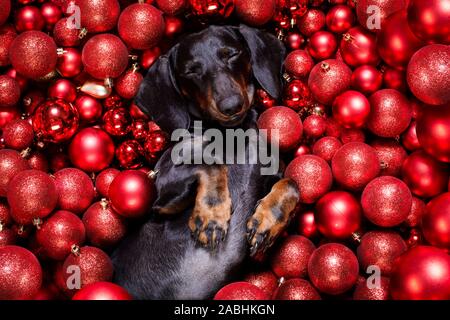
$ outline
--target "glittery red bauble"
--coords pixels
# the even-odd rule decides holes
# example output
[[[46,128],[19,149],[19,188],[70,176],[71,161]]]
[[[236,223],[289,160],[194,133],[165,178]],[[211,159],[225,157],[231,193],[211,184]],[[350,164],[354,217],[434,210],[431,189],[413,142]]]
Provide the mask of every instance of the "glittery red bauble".
[[[284,65],[286,72],[295,77],[300,78],[306,78],[309,74],[311,70],[314,66],[314,61],[306,50],[295,50],[289,53],[284,62]]]
[[[309,37],[316,32],[324,28],[326,23],[326,16],[322,10],[315,9],[311,9],[306,12],[306,14],[301,17],[297,20],[297,24],[300,31],[305,36]]]
[[[407,81],[412,92],[418,99],[426,103],[434,105],[442,105],[450,102],[450,92],[448,89],[450,86],[450,80],[447,72],[450,70],[450,47],[447,45],[442,45],[436,44],[427,46],[417,51],[412,57],[409,63],[407,71]]]
[[[380,89],[383,82],[383,74],[379,70],[372,66],[368,65],[363,65],[354,70],[352,75],[351,84],[352,88],[366,95],[371,94],[375,92]]]
[[[8,226],[12,223],[12,219],[10,213],[10,208],[6,201],[6,200],[1,199],[3,200],[0,200],[0,224],[4,226]]]
[[[118,169],[113,168],[109,168],[100,172],[97,176],[95,182],[95,187],[97,192],[103,197],[108,197],[109,187],[112,182],[114,179],[120,172]]]
[[[25,77],[35,79],[43,77],[55,69],[57,58],[57,50],[56,45],[53,39],[45,33],[38,31],[27,31],[18,35],[14,40],[10,47],[10,60],[14,68],[19,73]]]
[[[372,180],[365,188],[361,197],[361,202],[365,217],[377,226],[386,227],[393,227],[405,221],[411,209],[412,201],[412,197],[411,192],[403,181],[391,176],[383,176]]]
[[[26,170],[30,168],[28,163],[26,159],[21,156],[17,151],[8,149],[0,150],[0,196],[6,196],[10,180],[20,172]]]
[[[400,10],[387,18],[380,32],[378,32],[377,39],[377,43],[378,51],[382,59],[390,66],[398,68],[405,68],[413,54],[423,45],[423,42],[413,34],[407,23],[407,15],[405,10]]]
[[[358,20],[361,25],[369,30],[373,32],[377,32],[381,26],[382,28],[387,17],[393,13],[399,10],[406,8],[407,0],[358,0],[356,4],[356,11]],[[380,23],[378,26],[378,18]]]
[[[72,300],[133,300],[131,295],[123,288],[116,284],[108,282],[97,282],[85,286],[76,293],[72,298]]]
[[[416,227],[420,224],[422,217],[424,214],[426,210],[426,205],[424,201],[416,197],[412,197],[412,204],[410,212],[408,216],[405,221],[405,224],[411,228]]]
[[[0,226],[0,247],[2,247],[10,245],[14,245],[16,242],[16,235],[13,230],[9,229],[6,229],[4,226]]]
[[[12,149],[18,150],[22,150],[27,148],[31,146],[33,142],[34,137],[34,133],[33,128],[27,120],[18,119],[8,123],[3,129],[3,135],[5,146]]]
[[[450,299],[450,258],[448,254],[440,249],[429,246],[418,246],[411,249],[399,258],[397,262],[393,273],[391,277],[390,288],[391,295],[394,300],[446,300]]]
[[[55,178],[55,183],[59,194],[58,205],[59,208],[70,211],[77,214],[83,213],[89,206],[92,202],[95,196],[94,186],[92,181],[86,173],[76,168],[67,168],[60,170],[54,174]]]
[[[100,101],[88,95],[80,95],[74,102],[75,107],[77,110],[79,115],[82,122],[90,123],[95,122],[102,116],[103,107]]]
[[[6,75],[0,75],[0,107],[10,107],[16,105],[20,98],[20,87],[18,83],[15,79],[10,77]]]
[[[278,286],[278,280],[274,273],[271,271],[262,271],[260,272],[256,272],[250,273],[245,276],[244,281],[254,285],[265,292],[269,297],[271,297]]]
[[[8,202],[11,208],[11,215],[16,222],[24,225],[33,223],[33,220],[37,218],[44,218],[51,213],[57,204],[58,194],[54,181],[48,174],[38,170],[25,170],[20,172],[13,177],[8,185],[7,196]]]
[[[273,271],[278,277],[293,278],[305,278],[307,275],[307,271],[308,261],[315,248],[314,244],[307,238],[303,236],[294,235],[286,238],[283,241],[271,257],[270,265]]]
[[[326,161],[319,157],[314,155],[303,155],[295,158],[287,167],[284,175],[294,180],[297,184],[299,188],[300,198],[299,202],[306,203],[313,203],[329,191],[331,187],[333,178],[330,167]],[[314,180],[314,184],[310,182]]]
[[[117,78],[124,72],[128,64],[128,50],[127,48],[120,38],[112,34],[99,34],[89,39],[84,46],[82,52],[82,59],[85,70],[88,73],[92,76],[99,79],[112,78]]]
[[[76,5],[79,6],[80,11],[81,23],[81,27],[87,29],[91,33],[98,33],[108,31],[115,27],[120,13],[120,6],[118,0],[76,0]]]
[[[313,154],[318,156],[330,163],[335,153],[339,150],[342,145],[342,144],[338,139],[334,137],[329,136],[327,137],[322,138],[315,143],[312,150]]]
[[[343,191],[334,191],[328,193],[317,202],[316,207],[315,222],[321,234],[325,236],[328,239],[344,239],[348,238],[359,229],[361,221],[362,213],[361,207],[358,200],[350,193]]]
[[[235,0],[235,12],[238,18],[245,23],[254,26],[261,26],[267,23],[274,16],[276,8],[276,0]]]
[[[155,0],[156,4],[158,8],[166,14],[169,15],[177,15],[181,13],[185,10],[187,4],[187,0]]]
[[[329,243],[321,246],[315,250],[310,259],[308,265],[308,271],[309,277],[313,285],[321,292],[333,295],[344,293],[354,286],[358,278],[359,267],[358,266],[358,260],[352,251],[344,245],[336,243]]]
[[[417,137],[416,130],[416,121],[412,121],[410,125],[406,131],[402,134],[402,143],[405,148],[409,151],[414,151],[420,149],[421,147],[420,143]]]
[[[423,109],[417,119],[417,128],[416,126],[417,138],[421,147],[428,153],[438,160],[445,162],[450,162],[450,110],[449,106],[432,107],[430,106]]]
[[[327,121],[327,126],[326,135],[329,136],[333,137],[338,138],[341,136],[342,130],[343,129],[340,125],[334,118],[330,117],[326,119]]]
[[[379,280],[380,282],[380,286],[372,286],[372,282],[370,280],[370,287],[365,278],[362,281],[358,281],[353,294],[353,300],[389,300],[390,297],[389,292],[389,285],[390,281],[389,278],[381,276]]]
[[[284,89],[283,100],[284,105],[297,111],[309,105],[311,101],[311,93],[307,85],[303,81],[299,80],[294,80],[288,83]]]
[[[304,120],[303,125],[303,131],[306,137],[313,138],[320,138],[326,131],[326,121],[324,117],[317,115],[314,114],[309,116]]]
[[[322,300],[319,294],[316,290],[310,283],[309,281],[302,279],[290,279],[283,282],[279,287],[274,294],[273,299],[278,300]]]
[[[11,7],[11,1],[9,0],[0,0],[0,6],[2,9],[0,12],[0,26],[4,24],[8,18],[10,13]]]
[[[143,51],[139,61],[140,66],[144,69],[149,69],[158,58],[161,54],[161,50],[159,47],[156,47]]]
[[[55,24],[60,20],[62,15],[62,11],[59,6],[53,3],[49,2],[42,4],[41,9],[41,13],[45,22],[47,31],[48,30],[52,30]]]
[[[114,144],[109,135],[102,130],[97,128],[85,128],[76,134],[69,147],[69,156],[72,163],[77,167],[87,172],[97,172],[102,170],[109,166],[114,156]]]
[[[365,142],[366,139],[364,131],[362,129],[348,128],[343,128],[341,134],[340,139],[343,144],[346,144],[352,142]]]
[[[32,298],[38,291],[41,286],[42,280],[42,269],[38,260],[31,252],[24,248],[16,246],[5,246],[0,248],[0,283],[2,284],[0,287],[0,300],[19,300]]]
[[[114,108],[109,110],[104,114],[103,119],[104,124],[103,125],[104,130],[108,133],[114,136],[123,136],[127,134],[131,128],[130,128],[132,121],[131,117],[128,111],[124,108]]]
[[[15,79],[19,85],[21,92],[22,92],[28,87],[29,81],[29,80],[22,75],[18,73],[16,69],[12,68],[9,68],[5,73],[5,75]]]
[[[423,234],[428,243],[434,246],[446,249],[450,249],[450,234],[448,230],[450,230],[450,193],[447,192],[435,198],[427,204],[426,213],[422,217],[421,223]]]
[[[111,281],[113,276],[113,265],[107,254],[102,250],[95,247],[87,246],[79,248],[79,252],[69,255],[65,260],[62,268],[64,283],[67,283],[67,279],[73,274],[73,266],[79,267],[80,272],[81,288],[92,283],[103,281]]]
[[[133,99],[136,95],[138,91],[143,78],[142,74],[136,71],[130,70],[121,75],[115,82],[115,87],[116,91],[122,98],[127,99]]]
[[[450,44],[450,0],[431,0],[427,1],[415,0],[410,0],[408,10],[408,20],[409,26],[415,34],[417,36],[423,40],[429,42],[446,44]]]
[[[347,189],[354,191],[361,190],[368,183],[376,177],[377,177],[380,171],[380,163],[375,150],[367,144],[360,142],[349,142],[351,143],[344,144],[335,154],[332,160],[332,166],[333,176],[340,185]]]
[[[32,6],[25,6],[20,8],[16,11],[15,18],[15,27],[18,32],[22,32],[26,31],[35,30],[39,31],[43,29],[45,24],[45,21],[38,7]]]
[[[36,238],[38,243],[42,248],[46,256],[52,259],[59,260],[63,260],[71,253],[72,245],[77,245],[79,246],[83,244],[85,240],[85,227],[81,219],[69,211],[59,210],[54,213],[51,217],[46,220],[36,232]]]
[[[449,170],[446,165],[438,161],[423,151],[417,151],[409,155],[403,163],[402,172],[403,179],[410,189],[412,193],[420,197],[427,198],[436,196],[445,191],[447,186]]]
[[[65,47],[78,46],[81,40],[79,36],[80,34],[80,29],[75,28],[71,25],[71,21],[73,21],[68,18],[63,18],[58,21],[55,25],[53,31],[53,38],[57,45]]]
[[[276,130],[278,130],[278,140],[280,151],[286,151],[292,149],[300,142],[303,131],[303,126],[300,117],[296,112],[286,107],[272,107],[262,113],[258,120],[258,128],[261,130],[267,130],[267,137],[269,141],[274,140],[271,142],[275,143]]]
[[[143,172],[134,170],[127,170],[118,174],[117,176],[110,185],[109,190],[109,197],[111,201],[112,208],[119,214],[126,217],[140,217],[146,214],[149,210],[155,196],[153,181]]]
[[[12,43],[16,36],[17,36],[15,32],[7,32],[0,30],[0,67],[4,67],[10,65],[9,54],[9,49]]]
[[[138,142],[134,140],[128,140],[121,143],[116,149],[116,159],[118,160],[121,167],[127,169],[135,169],[141,167],[143,158],[144,150]]]
[[[214,297],[214,300],[266,300],[270,299],[270,296],[256,286],[247,282],[235,282],[227,285],[222,288],[218,291]]]
[[[48,96],[51,98],[57,99],[61,99],[71,103],[75,101],[77,92],[77,90],[74,84],[70,81],[66,79],[57,79],[53,84],[52,83],[48,89]]]
[[[74,77],[81,73],[83,67],[81,57],[81,53],[77,49],[73,48],[65,48],[62,55],[59,56],[56,67],[57,71],[64,77],[68,77],[69,78]]]
[[[161,12],[151,5],[143,3],[136,3],[138,4],[133,4],[125,8],[122,12],[119,19],[118,26],[119,35],[128,46],[134,49],[148,49],[157,45],[163,36],[164,32],[164,20]],[[139,33],[135,31],[139,29]]]
[[[27,159],[31,169],[39,170],[44,172],[48,172],[49,170],[49,166],[47,157],[42,153],[40,152],[33,152],[29,157],[28,155]]]
[[[326,31],[318,31],[312,35],[309,39],[309,43],[308,44],[307,49],[310,55],[317,61],[328,59],[332,57],[336,51],[338,46],[336,38],[332,32]]]
[[[380,59],[377,51],[376,40],[376,36],[366,30],[363,27],[359,26],[351,29],[348,32],[344,34],[340,44],[340,51],[342,55],[343,60],[349,65],[355,67],[363,65],[377,65]]]
[[[79,116],[77,111],[73,106],[73,105],[60,99],[56,100],[48,100],[38,106],[32,118],[33,128],[38,138],[43,139],[41,140],[57,143],[69,140],[74,135],[78,128],[79,120]]]
[[[367,120],[369,116],[370,112],[370,105],[368,99],[364,95],[357,91],[350,90],[343,93],[337,97],[334,101],[332,109],[333,113],[333,117],[345,128],[359,128],[363,127]]]
[[[335,98],[350,87],[352,73],[350,68],[344,63],[333,59],[329,59],[317,64],[311,71],[308,81],[308,85],[315,99],[321,103],[327,105],[331,105]]]
[[[399,135],[408,128],[411,121],[412,111],[411,105],[404,95],[397,91],[392,89],[384,89],[378,91],[371,96],[369,100],[371,107],[371,112],[367,122],[367,126],[371,132],[381,137],[395,137]]]
[[[380,176],[399,176],[401,173],[401,169],[404,161],[407,157],[407,153],[398,142],[392,139],[377,139],[370,144],[376,152],[381,165],[381,169]]]
[[[328,12],[326,16],[326,20],[327,26],[330,31],[334,33],[339,33],[337,34],[343,33],[349,30],[354,24],[356,19],[355,15],[353,11],[349,6],[340,4],[342,5],[337,5],[332,7]]]
[[[403,70],[398,69],[389,67],[385,67],[383,71],[383,84],[385,88],[398,90],[404,93],[408,90],[408,86],[406,80],[406,72]]]

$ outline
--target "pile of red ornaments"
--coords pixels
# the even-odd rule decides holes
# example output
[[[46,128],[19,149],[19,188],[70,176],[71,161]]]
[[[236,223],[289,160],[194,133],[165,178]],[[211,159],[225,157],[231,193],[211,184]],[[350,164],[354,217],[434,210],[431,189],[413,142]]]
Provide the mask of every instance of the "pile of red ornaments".
[[[282,100],[276,101],[261,89],[256,92],[256,107],[261,113],[259,128],[280,130],[280,148],[286,167],[285,175],[297,181],[300,191],[300,206],[287,232],[241,281],[229,284],[217,292],[216,299],[281,299],[298,300],[343,298],[368,299],[450,299],[450,201],[449,184],[450,142],[450,0],[146,0],[0,0],[0,299],[132,299],[124,289],[111,283],[114,271],[108,255],[126,234],[129,223],[135,223],[148,212],[154,198],[152,167],[168,145],[168,136],[140,111],[133,101],[145,73],[156,59],[174,44],[177,36],[189,26],[205,27],[213,23],[242,23],[261,28],[278,36],[290,50],[283,67],[285,85]],[[80,273],[80,284],[73,280],[74,266]],[[370,6],[377,6],[379,14],[371,16]],[[72,15],[80,9],[80,22]]]

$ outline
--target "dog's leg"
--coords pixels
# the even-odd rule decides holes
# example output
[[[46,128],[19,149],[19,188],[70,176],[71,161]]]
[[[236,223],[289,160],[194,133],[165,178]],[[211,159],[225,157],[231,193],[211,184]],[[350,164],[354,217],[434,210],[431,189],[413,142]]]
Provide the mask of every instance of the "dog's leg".
[[[196,173],[198,181],[198,185],[194,208],[189,221],[189,227],[193,233],[194,237],[204,246],[208,246],[213,249],[225,238],[231,216],[232,204],[228,185],[227,168],[224,164],[217,166],[210,166],[199,169]]]
[[[272,245],[275,240],[282,232],[289,223],[290,219],[299,199],[299,193],[295,182],[288,178],[286,178],[277,182],[272,188],[269,194],[262,199],[258,204],[255,212],[250,218],[247,224],[247,235],[250,246],[250,252],[253,256],[258,252],[263,252]]]

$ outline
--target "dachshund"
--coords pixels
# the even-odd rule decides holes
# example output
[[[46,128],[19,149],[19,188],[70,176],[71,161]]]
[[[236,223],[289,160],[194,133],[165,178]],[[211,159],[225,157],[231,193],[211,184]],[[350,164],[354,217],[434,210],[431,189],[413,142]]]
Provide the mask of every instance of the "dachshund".
[[[176,164],[170,148],[161,157],[155,167],[157,174],[155,182],[157,197],[153,205],[151,218],[138,230],[130,234],[113,253],[112,257],[115,268],[115,282],[124,287],[137,299],[210,299],[218,289],[235,277],[242,263],[249,256],[264,252],[285,229],[297,205],[299,194],[295,182],[282,177],[281,173],[273,175],[261,175],[261,164]],[[188,35],[157,60],[148,72],[141,86],[135,101],[140,108],[165,131],[171,133],[180,128],[192,131],[194,120],[201,120],[210,128],[256,128],[257,113],[252,107],[256,88],[261,87],[276,99],[281,95],[281,73],[285,52],[283,44],[275,37],[260,30],[241,25],[237,26],[211,26],[197,33]]]

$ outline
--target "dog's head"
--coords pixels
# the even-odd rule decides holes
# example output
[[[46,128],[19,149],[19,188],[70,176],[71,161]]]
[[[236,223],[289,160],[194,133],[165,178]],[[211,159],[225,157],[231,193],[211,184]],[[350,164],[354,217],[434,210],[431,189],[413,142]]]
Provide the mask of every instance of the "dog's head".
[[[262,31],[242,25],[240,27],[222,26],[212,26],[198,33],[187,36],[151,67],[142,84],[136,98],[137,105],[166,131],[170,132],[178,128],[188,128],[190,123],[191,115],[198,118],[218,122],[221,126],[230,127],[237,126],[244,120],[253,100],[256,82],[273,97],[277,99],[280,95],[281,85],[281,69],[285,53],[285,49],[281,42],[275,37]]]

